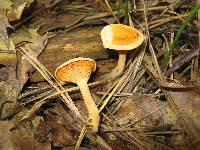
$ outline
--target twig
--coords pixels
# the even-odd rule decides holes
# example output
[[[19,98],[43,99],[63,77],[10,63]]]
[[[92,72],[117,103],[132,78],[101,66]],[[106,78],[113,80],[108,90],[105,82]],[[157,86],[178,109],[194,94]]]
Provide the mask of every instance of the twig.
[[[173,73],[183,66],[184,64],[190,61],[197,56],[199,56],[199,48],[195,49],[197,48],[194,49],[179,56],[175,59],[174,60],[172,63],[172,67],[167,70],[164,74],[167,76],[171,75]]]

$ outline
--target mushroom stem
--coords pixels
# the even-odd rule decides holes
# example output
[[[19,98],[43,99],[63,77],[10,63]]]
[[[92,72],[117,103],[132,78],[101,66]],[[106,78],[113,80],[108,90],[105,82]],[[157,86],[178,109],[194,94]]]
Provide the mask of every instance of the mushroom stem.
[[[98,130],[99,122],[100,118],[98,109],[91,95],[86,81],[82,81],[77,83],[80,88],[80,90],[82,94],[85,104],[89,114],[88,122],[87,126],[90,132],[92,133],[96,133]]]
[[[123,72],[125,65],[127,52],[125,51],[119,51],[119,55],[118,62],[117,66],[109,73],[105,75],[105,78],[108,78],[106,79],[110,78],[114,78],[118,76]]]

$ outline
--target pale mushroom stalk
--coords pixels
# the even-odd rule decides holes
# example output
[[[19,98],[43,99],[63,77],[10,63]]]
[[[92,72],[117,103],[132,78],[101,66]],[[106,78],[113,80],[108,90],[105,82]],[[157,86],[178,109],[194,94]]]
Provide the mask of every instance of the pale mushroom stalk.
[[[99,121],[100,119],[99,112],[95,103],[93,100],[92,96],[91,95],[86,81],[82,80],[83,81],[78,81],[77,84],[79,87],[81,92],[87,109],[89,114],[88,123],[88,125],[87,125],[90,130],[90,132],[95,133],[98,131]]]
[[[109,73],[104,76],[104,77],[108,78],[112,78],[110,77],[114,78],[120,75],[123,71],[125,67],[126,59],[127,52],[125,51],[119,51],[119,55],[118,62],[117,66]]]

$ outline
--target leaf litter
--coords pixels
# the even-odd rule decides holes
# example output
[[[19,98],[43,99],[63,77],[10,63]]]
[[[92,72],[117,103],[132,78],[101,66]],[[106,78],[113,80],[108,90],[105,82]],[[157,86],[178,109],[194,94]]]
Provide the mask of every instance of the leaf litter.
[[[148,2],[143,0],[130,2],[129,13],[129,24],[138,28],[146,34],[146,40],[137,52],[130,52],[125,71],[116,79],[100,80],[105,70],[110,71],[110,66],[115,66],[117,60],[114,52],[104,59],[100,58],[96,58],[97,63],[102,62],[98,67],[108,69],[99,69],[92,77],[89,84],[94,99],[99,109],[101,120],[98,133],[92,135],[88,133],[85,127],[86,123],[86,119],[88,115],[84,105],[78,88],[70,84],[60,84],[54,77],[52,70],[46,67],[46,64],[50,64],[54,62],[46,62],[43,64],[38,60],[38,56],[48,47],[48,40],[57,37],[61,34],[74,33],[78,30],[87,30],[91,33],[83,37],[90,40],[91,35],[95,35],[91,29],[97,26],[102,28],[107,23],[116,23],[116,21],[123,23],[124,15],[124,6],[122,0],[114,1],[78,1],[72,2],[59,0],[54,2],[50,1],[46,1],[42,3],[38,1],[22,0],[8,1],[10,0],[3,0],[0,9],[1,22],[0,27],[0,103],[1,107],[0,116],[1,120],[0,125],[0,136],[3,142],[0,142],[0,148],[4,149],[8,148],[13,149],[35,148],[36,144],[38,149],[52,149],[49,147],[64,149],[69,149],[72,147],[75,149],[86,147],[101,149],[187,149],[189,148],[198,149],[199,145],[200,130],[199,117],[199,102],[200,98],[199,89],[199,70],[197,58],[199,54],[198,41],[198,28],[195,22],[197,20],[192,20],[179,40],[168,67],[163,72],[160,68],[162,58],[173,41],[173,38],[183,19],[188,15],[188,11],[192,9],[196,4],[195,2],[165,0],[161,1],[153,0]],[[33,83],[29,78],[36,69],[43,76],[43,81]],[[36,11],[29,17],[26,13],[30,13],[32,8]],[[73,40],[77,40],[76,35],[69,37]],[[76,53],[80,53],[79,48],[75,48]],[[49,55],[48,57],[60,57],[55,55]],[[22,134],[24,136],[16,142]],[[70,44],[72,50],[75,46]],[[40,87],[42,82],[45,87]],[[193,36],[197,40],[191,40]],[[12,26],[17,28],[13,31]],[[21,12],[26,12],[24,16]],[[61,35],[59,40],[63,40]],[[32,2],[36,3],[35,7]],[[115,61],[110,61],[114,58]]]

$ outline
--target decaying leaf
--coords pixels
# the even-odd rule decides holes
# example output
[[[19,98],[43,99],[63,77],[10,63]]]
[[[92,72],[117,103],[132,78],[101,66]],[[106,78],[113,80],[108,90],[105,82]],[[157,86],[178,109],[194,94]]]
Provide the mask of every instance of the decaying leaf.
[[[126,100],[119,109],[115,115],[116,118],[118,122],[122,125],[132,124],[136,123],[135,125],[139,127],[143,126],[162,125],[166,123],[172,123],[168,120],[166,121],[167,116],[171,115],[170,114],[170,112],[165,103],[154,98],[149,96],[137,95],[133,95],[135,96],[128,97]]]
[[[194,119],[199,126],[200,128],[200,109],[199,111],[200,105],[200,96],[199,91],[200,89],[199,88],[195,88],[197,89],[195,90],[180,92],[173,92],[174,95],[176,99],[176,104],[181,108],[187,113],[194,118]]]
[[[4,43],[2,38],[0,36],[0,54],[1,52],[0,59],[0,64],[8,65],[13,64],[14,60],[15,62],[16,56],[15,45],[16,45],[22,42],[27,42],[34,43],[38,40],[39,36],[37,32],[38,29],[20,29],[22,30],[17,30],[15,33],[11,34],[10,39],[9,37],[10,42],[9,43],[9,47],[7,47],[5,43]]]
[[[10,141],[11,137],[10,130],[14,125],[10,122],[6,121],[0,121],[0,129],[4,129],[2,130],[0,130],[0,140],[1,138],[0,143],[0,148],[1,150],[10,149],[10,150],[14,149],[14,146],[11,140]]]
[[[2,84],[0,91],[1,95],[0,96],[0,105],[2,108],[2,110],[1,117],[4,118],[13,113],[14,109],[13,108],[17,106],[17,97],[19,93],[23,87],[26,82],[28,78],[28,72],[32,72],[34,69],[33,67],[26,58],[26,57],[21,54],[22,53],[17,53],[17,63],[16,61],[13,65],[5,67],[4,68],[0,70],[0,75],[2,74],[6,74],[3,76],[5,76],[0,83]],[[29,54],[37,59],[37,57],[42,51],[45,45],[46,40],[46,36],[43,37],[39,36],[38,36],[37,40],[33,43],[31,43],[25,44],[24,49],[29,52]]]
[[[14,44],[18,44],[22,42],[29,42],[33,43],[37,41],[35,40],[37,40],[39,36],[37,32],[39,30],[37,29],[20,29],[22,30],[17,30],[15,33],[11,34],[11,37],[14,43]]]
[[[22,124],[15,129],[11,131],[9,130],[12,129],[14,127],[13,123],[10,121],[0,121],[0,129],[4,129],[2,130],[0,130],[0,149],[3,150],[21,150],[25,149],[34,150],[34,149],[41,150],[50,150],[51,148],[50,144],[46,143],[39,143],[34,137],[34,130],[30,124],[29,122]]]
[[[15,63],[16,58],[16,54],[14,53],[9,53],[3,52],[2,54],[0,49],[0,64],[6,65],[10,65]]]
[[[25,55],[19,54],[17,73],[17,78],[18,78],[20,85],[21,83],[21,89],[26,82],[28,78],[28,71],[29,73],[31,72],[35,69],[33,67],[29,62],[29,61]],[[47,37],[46,36],[42,37],[43,36],[38,36],[37,40],[33,43],[29,43],[24,46],[26,47],[24,47],[29,54],[30,55],[36,59],[37,59],[38,55],[41,53],[44,48],[46,44]]]
[[[14,63],[16,59],[16,55],[15,46],[11,38],[8,38],[9,44],[9,45],[8,47],[1,36],[0,38],[0,64],[9,65],[13,64]]]
[[[59,147],[75,145],[76,142],[78,138],[79,133],[75,124],[77,123],[75,118],[74,118],[61,107],[60,106],[56,106],[55,110],[51,110],[55,113],[50,113],[48,110],[44,112],[47,118],[47,120],[45,121],[41,121],[39,125],[36,130],[35,134],[35,138],[39,141],[43,142],[47,142],[47,141],[51,142],[53,146]]]
[[[0,38],[0,50],[6,50],[11,51],[15,50],[15,46],[12,39],[8,38],[8,45],[9,43],[8,47],[2,38],[1,36]]]
[[[6,83],[9,82],[8,79],[6,80],[7,82],[3,81],[0,82],[0,102],[1,110],[0,117],[1,119],[4,118],[9,115],[12,111],[16,103],[16,97],[18,96],[19,90],[15,85],[17,85],[16,81],[17,80],[13,81],[13,85],[9,83]],[[1,68],[0,73],[1,74],[5,73],[4,74],[6,77],[3,78],[11,78],[8,76],[12,76],[9,74],[12,74],[11,70],[6,68],[7,69],[2,70]]]
[[[9,42],[8,38],[7,29],[8,27],[12,28],[13,27],[9,24],[8,19],[6,13],[7,10],[3,9],[0,9],[0,21],[1,19],[0,24],[0,35],[1,39],[0,42],[4,43],[4,46],[5,44],[8,48],[9,46]]]
[[[12,2],[9,0],[1,0],[0,10],[1,9],[5,9],[3,10],[10,9],[11,9]]]
[[[9,21],[15,21],[20,19],[23,11],[25,7],[31,3],[32,2],[34,1],[32,0],[13,0],[12,3],[13,1],[12,9],[10,9],[7,13]]]

